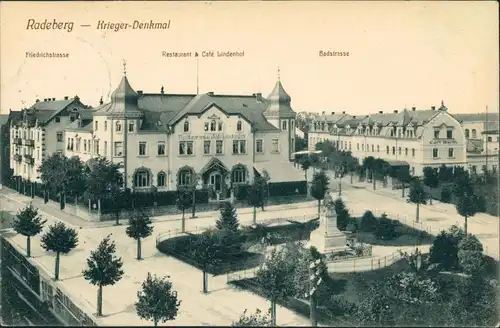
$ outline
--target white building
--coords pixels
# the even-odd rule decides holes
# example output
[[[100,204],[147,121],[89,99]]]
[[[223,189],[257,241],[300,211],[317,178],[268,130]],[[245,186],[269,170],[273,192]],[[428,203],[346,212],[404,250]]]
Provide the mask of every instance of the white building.
[[[98,156],[104,156],[116,163],[120,163],[125,177],[125,187],[134,191],[173,190],[190,184],[193,176],[199,177],[197,184],[213,190],[213,194],[219,193],[223,196],[228,193],[228,184],[249,183],[256,172],[260,174],[266,169],[271,178],[271,182],[302,181],[304,176],[291,163],[295,140],[295,113],[290,105],[291,99],[279,80],[266,100],[260,93],[247,96],[218,95],[211,92],[204,94],[167,94],[162,91],[158,94],[135,91],[124,76],[108,103],[102,104],[91,112],[82,111],[76,120],[66,128],[65,141],[65,151],[67,156],[77,155],[85,161]]]
[[[55,152],[59,152],[64,153],[65,149],[64,136],[64,129],[71,122],[75,120],[79,112],[83,110],[89,111],[88,106],[82,104],[77,95],[73,98],[65,97],[61,101],[54,98],[48,98],[41,101],[37,99],[31,107],[18,112],[12,112],[12,117],[10,131],[10,166],[13,171],[14,176],[19,176],[28,181],[35,182],[40,182],[38,176],[37,169],[45,157]]]
[[[389,113],[378,112],[377,114],[352,116],[344,112],[327,115],[323,114],[311,123],[309,134],[309,150],[313,150],[316,144],[321,141],[330,140],[341,150],[348,150],[362,162],[364,158],[371,156],[384,159],[393,166],[408,165],[413,175],[422,175],[424,166],[438,167],[443,164],[453,166],[465,166],[467,161],[466,146],[466,140],[463,130],[455,117],[449,114],[448,110],[443,102],[439,109],[432,107],[426,110],[406,109]]]

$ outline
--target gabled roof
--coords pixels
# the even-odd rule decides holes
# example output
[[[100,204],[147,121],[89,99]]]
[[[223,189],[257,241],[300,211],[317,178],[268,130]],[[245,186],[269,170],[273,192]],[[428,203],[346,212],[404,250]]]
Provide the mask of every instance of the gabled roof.
[[[472,122],[482,122],[487,120],[492,122],[495,121],[499,122],[499,113],[497,113],[491,112],[493,113],[488,113],[487,117],[485,113],[474,113],[456,114],[452,115],[460,122],[465,122],[463,123]]]
[[[15,121],[18,122],[26,117],[29,122],[33,123],[38,119],[39,124],[43,124],[47,123],[64,110],[72,105],[75,105],[81,110],[89,107],[81,103],[79,97],[75,96],[74,98],[70,99],[56,100],[52,100],[36,101],[32,106],[28,108],[18,112],[19,114],[15,115]]]

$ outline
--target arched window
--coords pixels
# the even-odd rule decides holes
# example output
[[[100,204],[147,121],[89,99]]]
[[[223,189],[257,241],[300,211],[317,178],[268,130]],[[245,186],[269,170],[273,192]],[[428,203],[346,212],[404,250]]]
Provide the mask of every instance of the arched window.
[[[412,157],[415,157],[415,150],[416,149],[412,148]]]
[[[214,120],[212,120],[210,124],[210,131],[216,131],[216,121]]]
[[[166,186],[166,174],[163,172],[159,172],[157,176],[157,185],[158,187],[162,187]]]
[[[470,137],[470,133],[469,129],[465,129],[465,134],[466,138],[469,138]]]
[[[476,139],[477,135],[477,131],[474,129],[472,129],[472,139]]]
[[[144,169],[138,169],[135,174],[134,185],[134,187],[149,187],[150,185],[150,175],[148,170]]]
[[[193,172],[192,169],[186,167],[180,169],[178,175],[178,185],[181,186],[190,186],[191,184]]]
[[[242,131],[242,123],[243,122],[239,121],[237,123],[237,131]]]
[[[121,123],[120,121],[116,121],[115,126],[115,131],[117,132],[121,132],[122,128]]]
[[[184,123],[184,127],[183,125],[184,132],[189,132],[189,123],[190,122],[186,121]]]
[[[219,121],[218,124],[218,131],[222,131],[222,125],[223,125],[222,121]]]
[[[396,152],[396,148],[394,147],[392,147],[392,153],[394,156]]]
[[[386,152],[388,155],[390,151],[389,146],[386,146]]]
[[[245,183],[246,181],[246,171],[245,167],[241,166],[237,166],[233,169],[232,174],[232,182],[235,183]]]

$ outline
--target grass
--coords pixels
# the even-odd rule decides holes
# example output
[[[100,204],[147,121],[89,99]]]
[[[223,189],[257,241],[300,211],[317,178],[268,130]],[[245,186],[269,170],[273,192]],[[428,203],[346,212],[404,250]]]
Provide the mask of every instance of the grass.
[[[0,230],[11,228],[12,228],[13,218],[14,220],[15,215],[9,212],[5,211],[0,211]]]

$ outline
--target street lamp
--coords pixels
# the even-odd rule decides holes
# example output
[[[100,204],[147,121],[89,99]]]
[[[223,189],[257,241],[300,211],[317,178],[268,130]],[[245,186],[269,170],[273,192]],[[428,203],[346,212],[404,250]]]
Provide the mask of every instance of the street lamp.
[[[316,327],[317,325],[316,306],[316,302],[315,293],[322,282],[321,273],[319,265],[320,265],[322,260],[318,259],[311,262],[309,266],[309,292],[304,295],[310,298],[310,318],[312,327]]]

